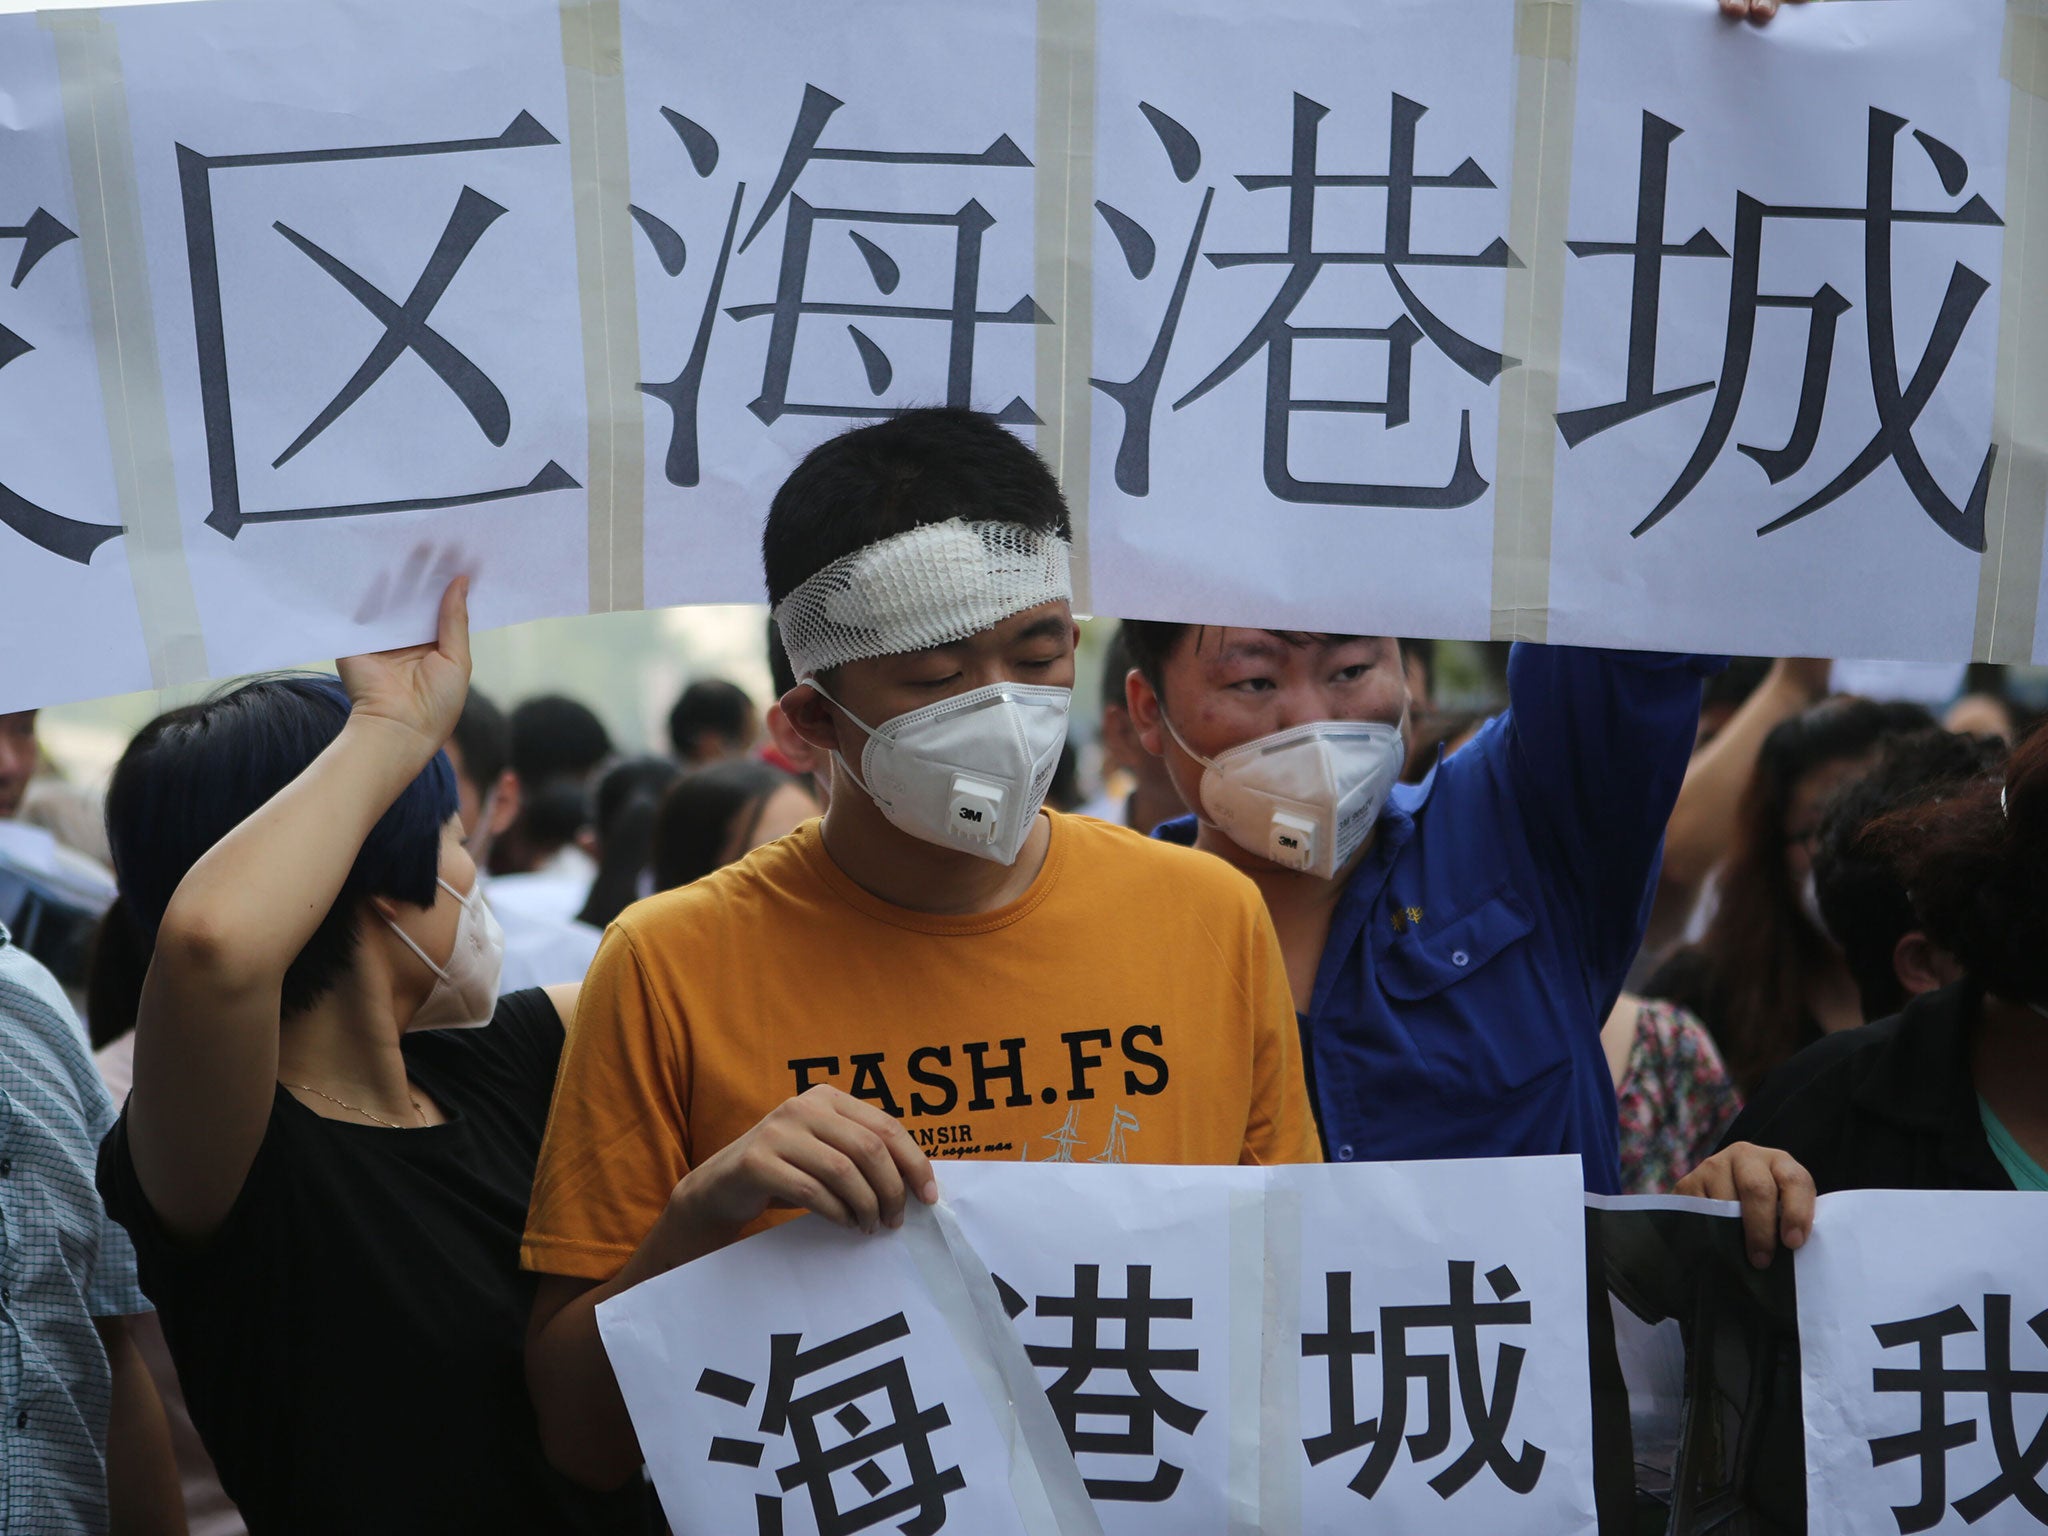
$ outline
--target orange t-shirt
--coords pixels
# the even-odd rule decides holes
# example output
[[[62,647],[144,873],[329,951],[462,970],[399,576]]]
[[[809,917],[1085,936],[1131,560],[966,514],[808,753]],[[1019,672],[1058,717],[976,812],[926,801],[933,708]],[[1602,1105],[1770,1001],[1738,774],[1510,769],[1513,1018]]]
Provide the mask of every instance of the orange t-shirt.
[[[651,1229],[680,1178],[805,1087],[828,1082],[899,1117],[931,1157],[1229,1165],[1319,1160],[1292,1002],[1277,939],[1257,888],[1223,861],[1085,818],[1053,815],[1046,863],[1024,896],[987,914],[934,915],[898,908],[860,889],[829,857],[817,821],[710,877],[631,906],[610,928],[589,974],[564,1054],[534,1189],[522,1259],[529,1269],[602,1281],[619,1270]]]

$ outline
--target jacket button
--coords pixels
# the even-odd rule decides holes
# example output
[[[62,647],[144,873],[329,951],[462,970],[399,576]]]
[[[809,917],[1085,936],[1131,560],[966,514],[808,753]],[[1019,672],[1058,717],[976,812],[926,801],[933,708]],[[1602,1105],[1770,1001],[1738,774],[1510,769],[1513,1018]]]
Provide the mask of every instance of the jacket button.
[[[1354,1157],[1354,1151],[1352,1145],[1346,1144],[1337,1148],[1337,1155],[1340,1161],[1351,1161]]]
[[[1451,957],[1453,965],[1462,968],[1468,966],[1470,958],[1468,952],[1462,949],[1454,952]]]

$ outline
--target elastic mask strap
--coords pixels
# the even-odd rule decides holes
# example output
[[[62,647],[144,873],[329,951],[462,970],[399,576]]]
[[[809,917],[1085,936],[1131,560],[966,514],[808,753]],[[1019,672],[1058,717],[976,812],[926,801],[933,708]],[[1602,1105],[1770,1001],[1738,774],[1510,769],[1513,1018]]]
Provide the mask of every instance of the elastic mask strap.
[[[864,731],[871,740],[876,736],[874,729],[833,696],[812,676],[801,681],[838,708]],[[831,752],[832,757],[862,791],[872,797],[872,793],[861,776],[854,771],[842,752],[835,747]]]
[[[452,979],[445,969],[434,962],[414,939],[392,919],[380,912],[379,916],[387,925],[439,980],[452,985]],[[445,887],[447,883],[437,878],[437,883]]]
[[[1160,719],[1169,735],[1185,754],[1206,769],[1214,769],[1215,761],[1197,752],[1187,743],[1174,726],[1162,703],[1160,710]]]

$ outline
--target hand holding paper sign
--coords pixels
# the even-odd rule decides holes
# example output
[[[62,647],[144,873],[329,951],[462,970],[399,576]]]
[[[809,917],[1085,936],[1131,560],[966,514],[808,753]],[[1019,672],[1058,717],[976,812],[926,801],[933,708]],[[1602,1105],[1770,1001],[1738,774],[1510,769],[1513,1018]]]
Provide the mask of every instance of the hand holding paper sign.
[[[1802,1247],[1812,1230],[1816,1195],[1811,1173],[1788,1153],[1747,1143],[1736,1143],[1715,1154],[1679,1183],[1676,1194],[1741,1203],[1746,1245],[1752,1264],[1761,1269],[1769,1266],[1780,1244],[1793,1251]]]
[[[529,1332],[527,1365],[547,1453],[558,1468],[592,1487],[619,1487],[643,1458],[598,1334],[597,1307],[628,1289],[727,1247],[747,1225],[774,1208],[810,1210],[845,1228],[901,1227],[909,1190],[928,1206],[938,1201],[930,1164],[897,1120],[827,1084],[783,1102],[745,1134],[687,1173],[674,1188],[659,1219],[624,1267],[601,1285],[550,1274],[540,1284]]]
[[[435,641],[337,661],[337,670],[349,695],[353,718],[395,727],[424,748],[423,758],[430,758],[452,734],[466,698],[471,667],[467,603],[470,578],[465,574],[450,581],[442,596]]]
[[[812,1211],[839,1225],[872,1233],[880,1226],[901,1227],[910,1190],[925,1204],[937,1203],[938,1193],[929,1162],[899,1120],[829,1085],[821,1084],[783,1102],[745,1135],[711,1157],[679,1184],[672,1206],[730,1236],[774,1207]]]

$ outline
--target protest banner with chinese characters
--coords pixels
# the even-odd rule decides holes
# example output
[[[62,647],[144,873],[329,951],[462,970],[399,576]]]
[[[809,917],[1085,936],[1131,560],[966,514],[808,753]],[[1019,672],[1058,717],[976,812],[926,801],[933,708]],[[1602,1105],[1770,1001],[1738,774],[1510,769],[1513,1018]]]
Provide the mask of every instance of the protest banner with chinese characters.
[[[2048,277],[2048,111],[2037,0],[1892,0],[1790,9],[1766,30],[1728,24],[1703,0],[1299,0],[1253,10],[1201,0],[1050,5],[702,0],[201,1],[0,19],[0,633],[0,710],[417,641],[449,572],[476,572],[475,621],[759,597],[758,535],[769,494],[799,456],[831,433],[921,403],[986,408],[1046,453],[1075,506],[1080,605],[1123,616],[1658,648],[2022,661],[2040,658],[2048,465]]]
[[[1859,1191],[1827,1195],[1818,1203],[1814,1231],[1796,1261],[1810,1521],[1812,1536],[1877,1536],[1881,1534],[2048,1531],[2048,1198],[2037,1194]]]
[[[1002,1450],[1042,1423],[1106,1535],[1350,1530],[1366,1519],[1397,1530],[1468,1529],[1561,1536],[1594,1530],[1584,1254],[1575,1158],[1269,1170],[966,1162],[944,1169],[940,1213],[916,1212],[908,1241],[867,1242],[807,1220],[607,1302],[600,1321],[651,1467],[680,1531],[856,1531],[843,1474],[882,1441],[863,1376],[860,1421],[813,1426],[788,1447],[766,1439],[801,1408],[836,1411],[854,1389],[820,1381],[790,1406],[790,1371],[812,1361],[838,1367],[851,1350],[826,1339],[872,1340],[910,1380],[943,1395],[960,1433],[934,1441],[931,1466],[958,1466],[944,1487],[927,1475],[919,1529],[988,1530],[973,1512],[1017,1479]],[[969,1374],[992,1380],[1021,1360],[1038,1413],[1005,1441],[987,1441],[963,1409],[961,1349],[989,1352]],[[887,1458],[860,1483],[875,1500],[911,1497]],[[963,1286],[978,1299],[977,1326],[944,1327],[947,1295]],[[755,1527],[746,1500],[769,1475],[785,1499]],[[916,1259],[934,1230],[948,1236],[955,1272]]]
[[[1000,1310],[986,1270],[958,1267],[971,1252],[941,1236],[938,1216],[918,1205],[893,1240],[869,1243],[817,1220],[798,1220],[639,1285],[598,1308],[598,1325],[665,1511],[680,1536],[796,1536],[891,1528],[922,1536],[946,1528],[996,1536],[1101,1536],[1078,1473]]]

